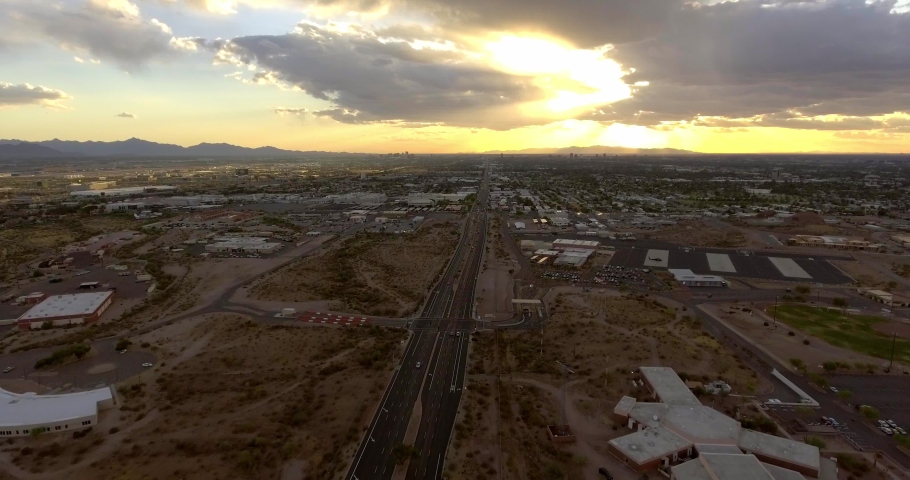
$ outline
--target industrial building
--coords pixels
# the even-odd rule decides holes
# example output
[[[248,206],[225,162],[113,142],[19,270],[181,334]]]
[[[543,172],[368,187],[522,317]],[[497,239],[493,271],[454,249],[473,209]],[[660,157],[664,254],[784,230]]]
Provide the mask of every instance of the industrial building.
[[[222,237],[217,239],[215,243],[209,244],[205,246],[206,252],[213,253],[249,253],[268,254],[276,252],[282,247],[282,243],[277,243],[267,242],[268,238],[258,237]]]
[[[887,249],[886,245],[863,240],[849,239],[842,237],[825,236],[803,235],[795,235],[790,237],[787,241],[789,245],[832,248],[843,250],[878,251],[883,251]]]
[[[552,244],[552,249],[557,250],[596,250],[600,244],[600,242],[591,240],[560,239],[559,239],[555,239]]]
[[[51,395],[19,394],[0,389],[0,437],[28,436],[34,430],[51,433],[74,431],[89,428],[98,424],[98,411],[114,407],[115,397],[111,386],[94,390],[69,394]]]
[[[698,275],[688,269],[671,269],[667,270],[674,276],[674,278],[679,284],[692,287],[724,287],[728,286],[728,282],[722,277],[714,275]]]
[[[818,448],[807,444],[742,428],[741,423],[701,403],[672,369],[665,367],[640,367],[641,383],[656,402],[640,402],[633,397],[624,396],[613,410],[614,424],[625,425],[635,432],[609,441],[608,450],[621,461],[637,472],[659,470],[671,479],[686,480],[738,480],[742,478],[776,480],[798,480],[808,478],[831,480],[837,479],[836,464],[821,457]]]
[[[103,292],[58,295],[48,297],[29,310],[17,319],[17,323],[20,330],[39,329],[47,322],[54,326],[89,323],[96,322],[113,301],[114,291],[105,291]]]

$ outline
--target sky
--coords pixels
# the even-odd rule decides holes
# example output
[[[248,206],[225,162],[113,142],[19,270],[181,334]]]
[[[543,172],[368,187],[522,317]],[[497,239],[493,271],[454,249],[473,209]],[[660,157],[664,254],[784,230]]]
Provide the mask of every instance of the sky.
[[[134,137],[186,146],[204,142],[297,149],[360,152],[475,152],[600,145],[639,148],[674,148],[709,153],[856,152],[910,153],[910,0],[115,0],[0,0],[0,137],[36,141],[52,139],[113,141]]]

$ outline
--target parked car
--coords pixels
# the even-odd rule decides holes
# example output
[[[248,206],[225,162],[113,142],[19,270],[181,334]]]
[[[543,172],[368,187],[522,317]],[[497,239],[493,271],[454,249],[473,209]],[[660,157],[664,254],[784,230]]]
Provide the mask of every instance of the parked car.
[[[834,386],[830,386],[829,389],[834,393],[838,393],[839,390],[835,387]]]
[[[143,363],[142,366],[146,368],[149,368],[153,366],[153,364],[151,363]]]
[[[8,366],[10,367],[6,367],[3,371],[3,373],[8,373],[12,371],[16,367]]]
[[[893,435],[894,433],[895,432],[891,429],[887,427],[880,427],[880,428],[885,434],[889,435]]]
[[[598,469],[598,473],[606,479],[609,480],[613,480],[613,476],[610,473],[606,468],[602,467]]]

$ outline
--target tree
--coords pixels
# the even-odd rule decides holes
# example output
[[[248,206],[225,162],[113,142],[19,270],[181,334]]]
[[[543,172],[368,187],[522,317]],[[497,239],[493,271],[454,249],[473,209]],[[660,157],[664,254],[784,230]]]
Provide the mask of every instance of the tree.
[[[840,390],[837,395],[841,400],[848,401],[851,397],[852,399],[852,392],[848,390]]]
[[[876,420],[880,418],[880,414],[878,410],[872,406],[866,405],[860,406],[860,411],[863,416],[870,420]]]
[[[833,299],[833,305],[842,309],[846,308],[850,305],[847,299],[838,297]]]
[[[804,295],[809,294],[811,291],[810,287],[804,285],[800,285],[795,288],[797,293]]]

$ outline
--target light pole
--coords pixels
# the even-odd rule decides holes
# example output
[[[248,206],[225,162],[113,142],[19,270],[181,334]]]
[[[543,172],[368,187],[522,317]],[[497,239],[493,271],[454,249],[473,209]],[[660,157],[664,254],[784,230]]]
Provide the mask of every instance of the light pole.
[[[778,302],[778,296],[776,296],[775,299],[775,303],[773,316],[774,322],[774,326],[776,329],[776,313]]]
[[[889,364],[887,371],[889,374],[893,365],[893,360],[895,351],[896,339],[896,333],[897,332],[893,333],[892,342],[892,346]]]

